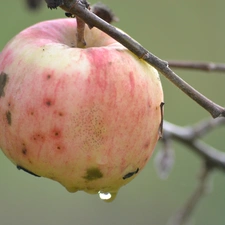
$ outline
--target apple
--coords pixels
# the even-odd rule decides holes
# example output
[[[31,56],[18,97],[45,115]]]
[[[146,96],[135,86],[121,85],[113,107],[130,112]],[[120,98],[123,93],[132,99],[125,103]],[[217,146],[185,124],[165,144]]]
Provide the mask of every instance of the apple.
[[[41,22],[24,30],[14,37],[5,47],[0,55],[0,147],[5,155],[20,169],[34,175],[49,178],[62,184],[70,193],[82,190],[88,193],[110,193],[115,196],[120,187],[128,183],[143,169],[150,157],[159,138],[162,113],[160,105],[163,100],[163,92],[158,72],[152,67],[134,55],[128,50],[105,33],[95,28],[91,29],[85,27],[85,39],[87,44],[85,48],[76,48],[76,19],[68,18]]]

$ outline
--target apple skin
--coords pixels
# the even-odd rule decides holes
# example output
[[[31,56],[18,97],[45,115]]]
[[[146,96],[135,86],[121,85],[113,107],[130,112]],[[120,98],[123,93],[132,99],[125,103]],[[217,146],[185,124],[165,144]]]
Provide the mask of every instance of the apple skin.
[[[161,112],[160,105],[163,100],[163,92],[159,76],[156,70],[145,62],[135,56],[124,47],[106,34],[95,28],[91,29],[85,28],[85,39],[88,45],[84,48],[76,48],[76,20],[69,18],[41,22],[22,31],[7,44],[0,55],[0,147],[6,156],[15,164],[31,173],[58,181],[71,192],[82,190],[89,193],[105,192],[116,193],[120,187],[131,181],[144,167],[149,159],[158,140],[161,120]]]

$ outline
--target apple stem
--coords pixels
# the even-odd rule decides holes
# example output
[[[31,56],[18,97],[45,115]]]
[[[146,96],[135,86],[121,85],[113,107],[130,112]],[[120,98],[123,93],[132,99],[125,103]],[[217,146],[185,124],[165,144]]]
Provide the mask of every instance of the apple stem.
[[[79,48],[83,48],[86,46],[86,42],[84,37],[85,23],[83,19],[82,19],[74,13],[71,11],[73,11],[72,9],[77,7],[77,5],[81,6],[84,9],[88,9],[88,11],[90,10],[90,6],[86,0],[63,0],[65,1],[61,1],[61,4],[57,4],[56,7],[56,8],[59,7],[66,11],[67,15],[68,14],[68,12],[71,17],[76,17],[77,23],[77,31],[76,35],[77,41],[77,47]],[[47,3],[51,1],[47,0],[46,0]]]
[[[79,18],[77,17],[76,16],[77,24],[77,31],[76,35],[77,39],[77,47],[79,48],[83,48],[87,45],[86,44],[84,37],[85,23],[85,22]]]

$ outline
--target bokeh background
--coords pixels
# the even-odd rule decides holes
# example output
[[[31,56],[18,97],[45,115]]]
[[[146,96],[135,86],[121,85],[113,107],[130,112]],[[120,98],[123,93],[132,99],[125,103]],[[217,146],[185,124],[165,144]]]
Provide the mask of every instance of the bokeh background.
[[[67,192],[59,183],[43,178],[37,178],[20,171],[0,152],[0,225],[39,225],[43,224],[52,225],[100,225],[164,225],[173,214],[186,200],[196,186],[201,160],[183,145],[174,142],[174,147],[176,155],[176,161],[172,172],[167,180],[162,180],[158,177],[154,168],[154,155],[161,146],[159,142],[152,158],[143,171],[130,183],[121,189],[116,199],[111,203],[102,202],[97,195],[91,195],[81,192],[73,194]],[[154,1],[138,0],[101,0],[111,8],[121,20],[116,25],[129,34],[154,54],[165,60],[174,59],[204,61],[211,61],[225,63],[225,0],[188,1],[174,0]],[[1,30],[0,41],[0,50],[15,35],[23,29],[37,22],[44,20],[64,17],[63,10],[48,10],[45,5],[38,11],[29,11],[22,0],[12,1],[2,0],[1,4],[0,23]],[[162,77],[165,96],[165,120],[181,125],[190,125],[210,115],[180,91],[166,79]],[[225,176],[220,172],[213,172],[213,191],[200,202],[191,219],[191,224],[218,225],[225,225]],[[208,97],[224,106],[225,80],[225,74],[175,70],[179,75]],[[221,127],[206,136],[204,140],[219,149],[224,150],[225,142],[225,129]]]

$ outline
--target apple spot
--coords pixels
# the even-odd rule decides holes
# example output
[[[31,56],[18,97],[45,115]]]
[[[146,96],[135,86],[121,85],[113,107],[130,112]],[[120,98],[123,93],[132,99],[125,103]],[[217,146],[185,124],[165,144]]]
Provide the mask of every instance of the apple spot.
[[[27,154],[27,149],[25,148],[22,149],[22,154],[25,155]]]
[[[7,74],[3,72],[1,72],[0,77],[0,97],[1,97],[5,96],[5,92],[4,89],[9,79]]]
[[[86,172],[86,174],[83,178],[87,180],[87,181],[91,181],[99,179],[103,177],[103,175],[101,171],[97,168],[95,167],[91,167],[93,168],[88,168]]]
[[[57,114],[61,117],[64,115],[62,114],[64,113],[60,112]]]
[[[51,76],[49,73],[47,76],[47,80],[48,80],[52,77]]]
[[[35,141],[39,142],[37,141],[43,142],[45,140],[45,136],[41,134],[37,133],[36,133],[31,136],[31,140]]]
[[[61,136],[61,132],[57,130],[52,132],[54,132],[54,133],[53,137],[58,138],[62,137]]]
[[[11,126],[12,121],[11,116],[11,112],[9,111],[6,112],[6,118],[9,126],[10,124]]]
[[[149,148],[150,144],[150,140],[149,140],[144,144],[144,148],[147,149]]]
[[[60,129],[56,128],[54,128],[51,130],[51,134],[50,134],[53,139],[58,139],[62,137],[62,133]]]
[[[139,168],[136,169],[138,170],[131,172],[128,173],[124,176],[123,177],[124,180],[129,178],[138,173],[139,172]]]
[[[66,150],[65,146],[60,142],[58,142],[57,144],[56,142],[55,149],[56,153],[57,151],[57,154],[63,154]]]
[[[45,106],[46,104],[49,108],[52,104],[51,100],[47,99],[46,101],[45,99]]]
[[[23,170],[24,172],[28,172],[27,173],[37,177],[41,177],[40,176],[26,169],[21,166],[17,165],[17,169],[19,170]]]

